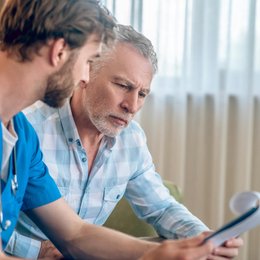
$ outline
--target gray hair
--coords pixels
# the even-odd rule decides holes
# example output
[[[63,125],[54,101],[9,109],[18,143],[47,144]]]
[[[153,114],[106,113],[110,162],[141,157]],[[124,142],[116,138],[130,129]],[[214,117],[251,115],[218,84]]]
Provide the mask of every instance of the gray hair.
[[[148,59],[151,63],[153,70],[153,74],[155,74],[156,73],[158,69],[158,65],[157,56],[151,41],[142,34],[138,32],[131,26],[118,24],[116,28],[115,29],[115,40],[113,46],[103,46],[101,57],[95,60],[91,66],[92,76],[93,77],[95,77],[96,73],[97,72],[109,62],[109,59],[115,47],[118,43],[125,43],[129,44],[135,48],[142,56]]]

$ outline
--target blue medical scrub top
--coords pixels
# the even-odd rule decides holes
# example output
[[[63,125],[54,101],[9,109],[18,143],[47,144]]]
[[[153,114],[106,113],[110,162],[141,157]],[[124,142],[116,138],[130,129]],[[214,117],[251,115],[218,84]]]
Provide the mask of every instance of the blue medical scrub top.
[[[16,144],[16,157],[18,189],[15,195],[11,188],[11,181],[13,177],[13,163],[12,165],[13,155],[10,159],[9,172],[8,178],[6,183],[1,180],[2,194],[1,193],[3,216],[3,224],[7,220],[11,220],[11,224],[8,229],[1,232],[2,244],[2,248],[5,248],[16,225],[20,210],[24,211],[42,206],[58,199],[61,197],[60,193],[55,183],[49,174],[48,170],[42,159],[42,153],[40,149],[38,138],[33,128],[22,113],[18,113],[13,120],[15,130],[18,136],[18,140]],[[0,169],[2,169],[2,128],[0,124]]]

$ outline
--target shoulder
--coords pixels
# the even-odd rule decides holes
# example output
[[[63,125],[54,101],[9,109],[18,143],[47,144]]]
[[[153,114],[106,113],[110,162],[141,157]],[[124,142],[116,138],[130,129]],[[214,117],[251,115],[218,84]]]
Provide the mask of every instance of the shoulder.
[[[57,132],[57,126],[59,129],[60,125],[60,122],[59,109],[50,107],[42,102],[40,101],[39,101],[24,110],[23,111],[25,115],[29,122],[30,122],[37,133],[40,139],[40,140],[47,134],[54,133],[52,132]]]
[[[37,138],[37,136],[34,129],[23,113],[24,112],[21,112],[14,116],[14,123],[15,131],[16,131],[19,138],[18,137],[18,141],[25,139],[26,140],[31,140],[35,138]]]
[[[128,135],[135,134],[145,136],[145,135],[144,131],[140,125],[137,121],[133,120],[134,121],[131,121],[127,128],[126,128],[120,133],[123,135]]]
[[[121,131],[121,132],[118,137],[118,140],[121,140],[124,144],[129,143],[132,145],[130,146],[138,145],[136,146],[141,146],[146,144],[146,137],[144,131],[138,122],[137,122],[133,120],[128,126],[128,127]]]
[[[14,119],[15,130],[19,133],[25,131],[23,132],[31,131],[29,132],[34,131],[33,128],[25,116],[23,112],[20,112],[16,115],[15,115],[13,119]]]
[[[50,119],[54,117],[58,117],[58,109],[56,108],[52,108],[45,104],[41,101],[37,101],[37,102],[23,110],[23,112],[28,120],[30,121],[32,125],[43,124],[45,121]]]

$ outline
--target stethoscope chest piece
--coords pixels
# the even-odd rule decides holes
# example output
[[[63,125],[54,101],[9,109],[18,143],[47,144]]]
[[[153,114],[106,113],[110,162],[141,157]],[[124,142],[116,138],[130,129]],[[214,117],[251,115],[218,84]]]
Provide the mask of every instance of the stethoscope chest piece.
[[[3,215],[1,211],[0,216],[0,232],[7,230],[11,225],[11,221],[10,220],[6,220],[3,224]]]

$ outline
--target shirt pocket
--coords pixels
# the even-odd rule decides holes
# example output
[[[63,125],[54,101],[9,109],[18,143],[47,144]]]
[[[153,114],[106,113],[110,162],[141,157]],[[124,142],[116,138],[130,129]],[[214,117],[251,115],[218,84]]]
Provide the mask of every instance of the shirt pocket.
[[[120,184],[122,185],[118,185],[110,187],[105,187],[104,196],[104,202],[113,202],[117,203],[123,196],[126,188],[126,184]]]
[[[104,192],[103,203],[102,208],[97,218],[96,223],[96,224],[103,225],[115,207],[120,200],[124,195],[126,189],[126,185],[128,184],[120,184],[122,185],[117,185],[113,186],[105,187]]]

